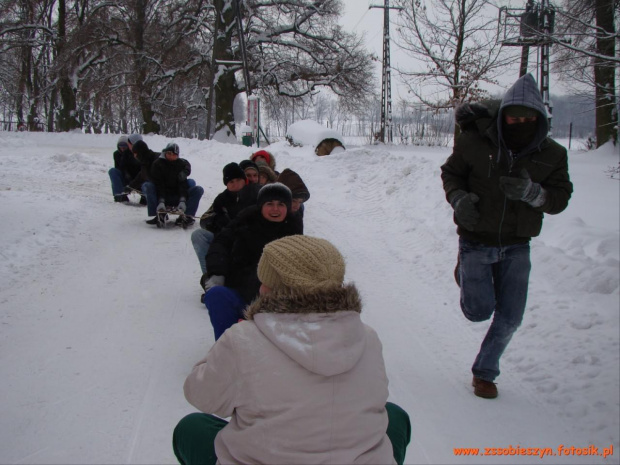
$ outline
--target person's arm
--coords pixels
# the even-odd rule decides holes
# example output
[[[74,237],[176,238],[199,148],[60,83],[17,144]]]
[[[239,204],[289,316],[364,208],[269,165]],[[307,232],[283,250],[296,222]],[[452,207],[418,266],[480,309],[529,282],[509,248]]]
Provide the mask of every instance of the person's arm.
[[[452,153],[447,160],[441,167],[441,177],[446,199],[450,203],[452,203],[455,191],[460,191],[469,192],[468,180],[470,169],[464,158],[461,143],[462,137],[459,137],[456,142]]]
[[[216,234],[210,246],[206,256],[206,264],[209,276],[217,275],[221,276],[225,276],[229,274],[231,263],[231,252],[238,233],[238,229],[239,223],[234,220]]]
[[[238,358],[235,341],[235,335],[229,330],[224,333],[212,347],[206,357],[196,364],[184,384],[184,393],[188,402],[202,412],[213,414],[226,418],[232,415],[238,399],[240,383],[238,379],[239,373],[238,366]]]
[[[122,171],[123,170],[122,157],[122,153],[118,150],[116,150],[113,154],[114,164],[114,168],[118,169]]]
[[[454,210],[454,217],[457,224],[470,231],[473,231],[480,218],[477,206],[479,199],[478,195],[470,191],[468,180],[470,169],[464,158],[460,143],[463,137],[459,137],[456,142],[452,153],[446,162],[441,168],[441,176],[446,198]]]
[[[178,178],[178,189],[179,197],[186,200],[188,197],[188,186],[187,179],[191,172],[191,165],[187,160],[183,159],[179,159],[179,161],[182,165],[182,169],[179,171]]]
[[[573,191],[573,185],[569,178],[567,155],[565,148],[563,155],[560,161],[550,175],[546,179],[541,182],[541,186],[546,192],[544,204],[538,208],[546,214],[557,214],[563,211],[567,207]]]
[[[563,147],[560,158],[553,166],[553,170],[543,178],[532,178],[527,169],[523,168],[514,176],[503,176],[499,178],[500,188],[509,199],[524,202],[539,211],[550,214],[556,214],[561,212],[567,207],[573,188],[569,178],[566,151]]]
[[[167,168],[164,163],[159,160],[155,160],[151,166],[150,173],[151,179],[155,186],[156,191],[159,204],[160,203],[166,203],[165,192],[166,194],[165,177],[165,172],[164,172]]]

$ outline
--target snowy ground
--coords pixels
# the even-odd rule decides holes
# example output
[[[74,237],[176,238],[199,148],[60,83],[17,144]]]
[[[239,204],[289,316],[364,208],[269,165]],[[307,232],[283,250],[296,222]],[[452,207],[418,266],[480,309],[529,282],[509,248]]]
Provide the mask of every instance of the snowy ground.
[[[467,323],[458,306],[458,289],[452,277],[458,245],[449,205],[444,201],[438,169],[450,152],[449,148],[350,146],[345,153],[318,158],[310,148],[276,143],[268,148],[276,155],[279,170],[289,167],[300,173],[311,192],[305,216],[306,233],[331,240],[347,259],[347,279],[356,282],[364,297],[363,319],[377,330],[383,342],[392,399],[411,413],[413,436],[406,463],[619,463],[619,376],[620,366],[619,327],[619,224],[620,182],[604,174],[607,167],[618,166],[618,150],[608,146],[596,152],[570,152],[570,168],[576,191],[567,210],[556,217],[546,216],[543,234],[532,242],[533,269],[526,318],[502,360],[502,374],[498,379],[499,399],[482,400],[472,395],[470,367],[488,325]],[[199,266],[189,239],[192,230],[159,230],[145,224],[145,207],[113,204],[107,175],[117,137],[110,135],[0,133],[0,234],[5,244],[0,253],[0,463],[176,463],[171,446],[172,430],[182,416],[194,410],[183,398],[182,386],[186,375],[214,342],[206,309],[199,302]],[[249,157],[252,148],[215,142],[177,139],[183,156],[193,164],[192,177],[206,189],[198,213],[207,209],[215,195],[224,189],[220,169],[227,163]],[[552,448],[556,455],[559,446],[614,448],[611,457],[558,456],[456,457],[453,448]],[[168,142],[161,136],[144,138],[157,151]]]

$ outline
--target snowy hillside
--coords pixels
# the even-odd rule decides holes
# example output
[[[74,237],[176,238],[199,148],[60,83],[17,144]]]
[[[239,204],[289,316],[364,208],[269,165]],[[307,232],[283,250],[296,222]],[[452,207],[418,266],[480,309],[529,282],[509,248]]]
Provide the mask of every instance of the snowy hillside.
[[[347,280],[355,281],[364,298],[363,320],[375,328],[382,339],[390,384],[390,399],[409,411],[414,431],[406,463],[620,463],[620,322],[620,182],[604,172],[619,163],[618,150],[607,146],[595,152],[570,151],[569,162],[575,193],[565,213],[546,217],[542,235],[532,241],[532,275],[525,319],[502,360],[498,400],[483,400],[472,395],[470,367],[489,323],[469,324],[460,311],[458,289],[452,276],[458,245],[450,207],[445,201],[438,171],[451,149],[438,148],[347,145],[347,152],[325,157],[314,156],[313,147],[292,147],[280,142],[267,148],[275,154],[279,171],[288,167],[300,173],[311,192],[305,215],[305,234],[326,238],[340,249],[347,260]],[[145,224],[146,207],[113,203],[108,175],[117,135],[0,133],[0,232],[4,245],[0,253],[0,463],[176,463],[171,446],[172,430],[181,417],[194,410],[183,398],[183,379],[214,342],[207,311],[200,303],[200,269],[190,242],[191,230],[160,230]],[[190,176],[206,189],[198,212],[201,214],[223,188],[221,167],[248,157],[252,148],[209,141],[175,139],[194,170]],[[551,448],[556,455],[559,446],[614,448],[611,457],[553,456],[468,457],[455,455],[454,448]],[[159,135],[144,139],[156,151],[169,142]]]

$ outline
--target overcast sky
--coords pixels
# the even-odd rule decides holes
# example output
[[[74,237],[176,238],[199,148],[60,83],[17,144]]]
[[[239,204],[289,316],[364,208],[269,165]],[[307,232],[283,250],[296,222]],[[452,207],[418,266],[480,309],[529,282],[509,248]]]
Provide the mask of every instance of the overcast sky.
[[[375,53],[379,59],[376,70],[377,76],[377,93],[381,92],[381,62],[383,54],[382,48],[383,8],[369,8],[370,5],[384,5],[384,0],[342,0],[345,8],[344,13],[340,18],[340,22],[346,30],[354,32],[363,37],[368,50]],[[390,56],[392,67],[399,65],[412,64],[413,60],[400,50],[394,40],[397,36],[394,21],[397,15],[397,10],[390,10],[391,25],[390,30],[391,39]],[[392,71],[392,99],[394,104],[402,98],[408,99],[406,88],[399,81],[398,73]],[[518,62],[513,68],[509,69],[504,74],[505,78],[501,83],[507,87],[518,78]],[[552,74],[550,81],[551,93],[560,94],[564,92]],[[530,56],[530,69],[535,78],[538,79],[536,69],[532,68],[537,62],[536,55],[532,52]],[[495,93],[503,93],[502,88],[497,87],[488,90]],[[390,2],[392,7],[396,2],[392,0]]]

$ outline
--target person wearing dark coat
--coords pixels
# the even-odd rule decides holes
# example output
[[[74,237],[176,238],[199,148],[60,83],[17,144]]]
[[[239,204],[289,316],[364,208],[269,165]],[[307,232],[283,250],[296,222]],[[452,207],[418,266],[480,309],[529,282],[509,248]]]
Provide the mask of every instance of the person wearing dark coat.
[[[504,96],[496,116],[491,117],[479,108],[460,108],[454,113],[463,117],[464,130],[456,140],[452,154],[441,168],[441,176],[447,200],[454,209],[454,219],[459,237],[459,255],[455,276],[461,289],[461,307],[466,319],[476,322],[493,319],[472,367],[474,394],[484,398],[496,398],[498,393],[494,380],[500,374],[499,360],[522,321],[526,305],[530,268],[530,239],[540,234],[544,214],[558,214],[566,208],[573,190],[569,175],[566,149],[548,137],[549,126],[545,107],[532,74],[526,74],[517,80]]]
[[[205,259],[210,245],[215,235],[221,231],[243,209],[250,206],[256,205],[257,196],[261,186],[257,184],[247,184],[245,173],[237,163],[229,163],[223,169],[223,179],[226,189],[216,196],[211,206],[200,218],[200,229],[195,230],[191,237],[192,244],[199,261],[203,275],[207,272]]]
[[[129,200],[127,193],[130,190],[125,187],[139,174],[141,166],[139,161],[135,158],[128,145],[128,136],[120,136],[117,142],[117,150],[113,152],[114,167],[110,169],[108,173],[110,178],[112,190],[115,202],[128,202]]]
[[[207,274],[203,278],[205,294],[203,300],[208,310],[216,340],[222,335],[225,330],[243,318],[243,309],[258,296],[260,284],[257,274],[257,268],[264,246],[274,240],[287,236],[301,233],[294,222],[290,221],[291,194],[290,189],[280,183],[272,183],[261,188],[256,205],[245,209],[218,234],[214,238],[206,257]]]
[[[149,215],[164,211],[169,207],[186,214],[177,218],[177,225],[185,221],[185,226],[193,225],[197,208],[204,191],[201,186],[191,185],[188,181],[188,177],[191,173],[191,165],[187,160],[179,157],[179,146],[175,143],[169,143],[164,149],[161,154],[153,163],[151,167],[151,175],[157,200],[156,210],[152,211],[149,204]],[[147,220],[147,224],[157,224],[157,215],[153,219]]]
[[[135,158],[140,163],[140,170],[135,177],[131,180],[127,186],[128,190],[132,189],[139,191],[146,197],[148,209],[154,209],[156,204],[157,199],[149,196],[153,192],[149,192],[149,187],[148,183],[151,183],[150,169],[154,161],[159,157],[159,153],[150,150],[148,146],[139,134],[133,134],[128,137],[128,144]]]
[[[297,222],[301,231],[303,232],[304,203],[310,198],[309,190],[298,173],[286,167],[280,174],[276,181],[288,186],[292,193],[292,204],[291,211],[292,219]]]
[[[244,171],[248,184],[259,183],[259,170],[257,164],[250,160],[242,160],[239,164],[240,168]]]

